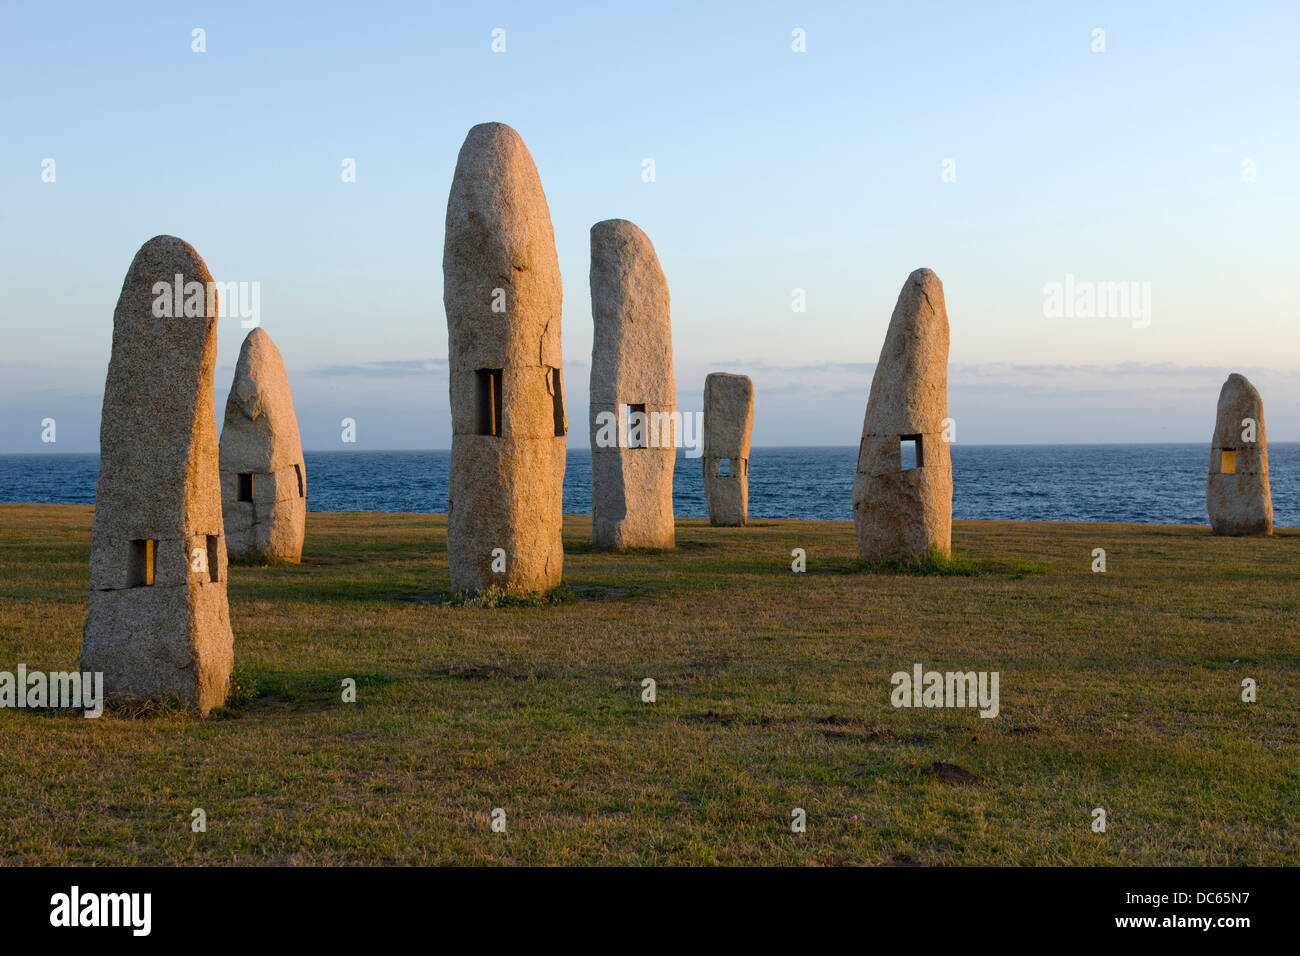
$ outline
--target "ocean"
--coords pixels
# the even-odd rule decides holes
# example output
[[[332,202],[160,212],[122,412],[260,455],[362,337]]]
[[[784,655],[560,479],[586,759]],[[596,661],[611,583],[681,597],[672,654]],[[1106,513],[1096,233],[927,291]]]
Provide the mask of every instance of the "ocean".
[[[1209,458],[1209,444],[955,446],[951,448],[954,478],[954,517],[961,519],[1092,521],[1174,524],[1206,524],[1205,487]],[[441,512],[446,510],[449,451],[352,452],[305,452],[309,511]],[[856,447],[766,447],[751,450],[749,510],[751,518],[851,520],[851,486],[856,466]],[[0,501],[93,504],[99,456],[50,453],[0,456]],[[1269,444],[1271,490],[1277,526],[1300,526],[1300,443]],[[678,517],[707,517],[700,462],[679,452],[674,479],[674,508]],[[588,449],[569,449],[564,488],[565,513],[591,512],[591,455]]]

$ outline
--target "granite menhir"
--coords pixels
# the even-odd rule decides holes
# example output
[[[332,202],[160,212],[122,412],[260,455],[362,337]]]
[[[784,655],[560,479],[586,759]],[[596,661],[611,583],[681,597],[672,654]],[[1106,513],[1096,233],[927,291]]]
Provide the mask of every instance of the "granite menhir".
[[[115,311],[112,347],[105,388],[100,435],[100,462],[91,541],[89,610],[81,650],[82,670],[103,672],[105,696],[112,698],[178,698],[204,714],[225,702],[233,663],[233,643],[226,594],[227,553],[223,532],[213,380],[216,352],[217,300],[206,264],[190,245],[175,237],[159,235],[138,251],[126,276]],[[186,302],[204,303],[186,316],[155,315],[154,302],[178,281],[186,291]]]
[[[677,415],[668,286],[651,241],[636,225],[625,220],[606,220],[592,226],[590,284],[594,330],[589,403],[592,474],[593,541],[597,546],[618,549],[675,547],[675,534],[672,493],[676,446]]]
[[[1270,535],[1273,529],[1273,511],[1270,491],[1266,437],[1262,400],[1257,390],[1244,376],[1233,372],[1226,380],[1219,395],[1206,493],[1207,507],[1213,532],[1222,535]]]
[[[918,269],[907,278],[894,309],[870,389],[852,495],[853,514],[861,558],[868,562],[921,560],[931,551],[945,556],[951,553],[952,479],[950,452],[944,432],[947,415],[947,373],[949,333],[942,282],[930,269]],[[905,459],[903,445],[910,445],[911,454]]]
[[[235,559],[262,562],[300,562],[304,537],[306,506],[306,475],[299,430],[287,375],[280,351],[263,328],[255,328],[242,345],[226,407],[220,442],[220,470],[223,512],[228,554]]]
[[[452,442],[449,483],[447,550],[451,588],[472,593],[496,585],[511,591],[542,592],[560,584],[563,564],[561,533],[567,426],[561,356],[561,279],[547,203],[534,162],[520,136],[505,124],[489,123],[472,127],[460,151],[447,205],[444,256],[444,303],[448,327]]]
[[[740,526],[746,524],[748,499],[748,466],[753,418],[753,384],[747,376],[723,373],[709,373],[705,381],[702,462],[704,487],[711,524],[717,526]]]

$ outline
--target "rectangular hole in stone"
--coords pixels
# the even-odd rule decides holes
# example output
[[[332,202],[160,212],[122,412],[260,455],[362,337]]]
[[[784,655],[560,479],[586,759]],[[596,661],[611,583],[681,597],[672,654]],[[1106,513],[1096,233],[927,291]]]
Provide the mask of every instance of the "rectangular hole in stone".
[[[302,468],[300,464],[295,464],[294,466],[297,483],[298,495],[300,498],[305,497]]]
[[[238,476],[238,493],[237,500],[243,502],[253,502],[253,497],[254,473],[240,473]]]
[[[215,582],[219,580],[218,536],[214,535],[206,535],[207,564],[210,581]]]
[[[127,586],[131,587],[152,586],[154,581],[156,541],[151,539],[130,540],[128,552]]]
[[[628,448],[649,448],[649,422],[646,404],[627,404],[628,440]]]
[[[501,437],[502,399],[502,369],[477,369],[476,374],[476,434]]]
[[[719,469],[718,473],[720,477],[731,477],[731,459],[727,458],[722,458],[719,463]]]
[[[1236,453],[1236,449],[1223,449],[1221,452],[1221,465],[1220,472],[1223,474],[1235,474]]]
[[[553,368],[550,370],[551,388],[553,400],[554,432],[556,437],[563,437],[567,431],[561,369]]]
[[[901,470],[909,470],[923,467],[923,447],[921,434],[900,436],[900,452]]]

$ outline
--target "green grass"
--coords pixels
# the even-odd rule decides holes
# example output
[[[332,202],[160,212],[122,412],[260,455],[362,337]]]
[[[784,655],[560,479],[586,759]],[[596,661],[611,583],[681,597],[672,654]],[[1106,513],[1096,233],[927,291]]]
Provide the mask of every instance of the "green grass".
[[[931,558],[912,568],[864,568],[849,523],[760,520],[738,529],[680,520],[677,551],[621,555],[591,548],[589,518],[565,518],[565,588],[558,601],[454,601],[449,593],[443,516],[310,514],[303,565],[230,568],[229,600],[236,641],[237,682],[227,707],[204,721],[167,704],[112,710],[96,721],[63,712],[0,710],[0,864],[234,864],[547,863],[570,864],[1271,864],[1300,862],[1300,532],[1285,530],[1270,539],[1216,539],[1203,527],[956,522],[953,560]],[[90,508],[0,504],[0,669],[75,669],[85,616]],[[890,675],[918,663],[935,670],[998,670],[1001,714],[989,721],[969,710],[892,708]],[[1258,680],[1258,703],[1240,701],[1242,678]],[[1107,809],[1108,832],[1090,832],[1092,808]],[[794,807],[807,810],[808,832],[790,833]],[[791,573],[791,549],[806,549],[807,573]],[[191,810],[207,811],[207,833],[190,832]],[[1107,573],[1091,573],[1093,548],[1106,549]],[[657,703],[641,702],[643,678],[657,681]],[[490,813],[505,808],[507,833],[491,832]],[[355,679],[357,703],[342,703],[341,681]]]

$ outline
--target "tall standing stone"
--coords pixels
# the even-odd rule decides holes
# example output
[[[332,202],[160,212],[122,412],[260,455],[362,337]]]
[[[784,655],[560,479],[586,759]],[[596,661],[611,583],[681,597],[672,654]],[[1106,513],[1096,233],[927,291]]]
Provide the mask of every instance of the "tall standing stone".
[[[590,284],[594,330],[590,387],[593,540],[597,546],[621,549],[637,547],[670,548],[676,545],[672,493],[676,448],[676,389],[673,371],[669,290],[651,241],[635,224],[624,220],[607,220],[592,226]]]
[[[922,268],[908,276],[894,309],[870,390],[852,495],[854,519],[861,559],[871,562],[922,559],[931,548],[946,556],[951,550],[952,479],[949,447],[944,432],[947,415],[947,374],[949,331],[942,284],[934,272]],[[904,462],[903,444],[915,446],[911,462]]]
[[[702,461],[704,486],[711,524],[718,526],[743,526],[747,519],[748,491],[748,464],[753,418],[753,384],[747,376],[712,372],[706,378],[704,393],[704,411]]]
[[[473,126],[461,148],[448,200],[444,257],[444,303],[448,323],[450,395],[453,428],[448,511],[448,564],[453,591],[479,591],[494,585],[517,591],[542,591],[560,584],[563,561],[561,531],[567,424],[561,358],[561,280],[548,207],[534,162],[518,133],[502,123]]]
[[[281,354],[265,330],[256,327],[243,342],[226,406],[220,441],[220,471],[223,515],[229,556],[237,560],[300,562],[305,530],[306,498],[306,475],[299,430],[288,379]]]
[[[158,236],[138,251],[126,276],[115,311],[112,348],[104,394],[100,436],[101,452],[91,543],[89,612],[82,643],[81,669],[103,672],[106,696],[144,698],[177,696],[204,714],[225,701],[234,658],[226,594],[227,559],[222,520],[213,383],[216,352],[217,296],[207,293],[212,275],[192,246],[173,236]]]
[[[1273,513],[1269,480],[1267,445],[1262,400],[1257,390],[1244,376],[1233,372],[1226,380],[1219,395],[1206,494],[1208,512],[1214,533],[1222,535],[1270,535],[1273,529]]]

